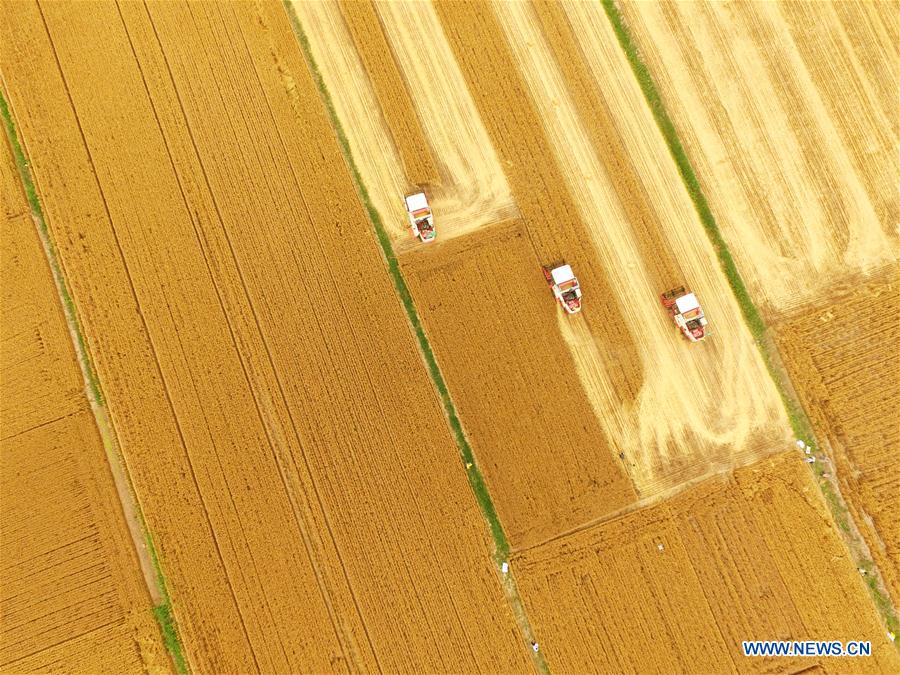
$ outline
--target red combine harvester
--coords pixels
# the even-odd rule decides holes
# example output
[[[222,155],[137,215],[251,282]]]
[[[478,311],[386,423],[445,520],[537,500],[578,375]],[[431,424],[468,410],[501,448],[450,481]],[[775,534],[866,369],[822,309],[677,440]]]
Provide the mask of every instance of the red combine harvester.
[[[413,235],[418,238],[423,242],[428,242],[434,240],[436,234],[434,226],[433,215],[424,192],[419,192],[405,197],[405,204]]]
[[[582,305],[580,285],[572,270],[571,266],[561,261],[549,266],[542,266],[543,273],[555,297],[563,308],[569,314],[574,314],[580,311]]]
[[[673,319],[676,325],[691,343],[703,340],[706,336],[706,330],[707,320],[694,293],[690,292],[684,286],[668,290],[660,296],[663,305]]]

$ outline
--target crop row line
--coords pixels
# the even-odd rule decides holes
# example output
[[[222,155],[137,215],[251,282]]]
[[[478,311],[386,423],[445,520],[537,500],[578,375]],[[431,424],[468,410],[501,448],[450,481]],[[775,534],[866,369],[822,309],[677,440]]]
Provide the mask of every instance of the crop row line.
[[[769,334],[768,329],[741,276],[727,244],[711,211],[698,179],[648,68],[641,58],[635,42],[614,0],[601,0],[603,7],[668,147],[704,228],[711,241],[746,322],[784,405],[790,423],[796,438],[803,439],[814,452],[818,446],[811,424],[793,389],[790,379],[783,367],[777,347]],[[817,464],[813,470],[821,480],[817,481],[836,523],[848,538],[853,537],[849,510],[837,489],[822,477],[823,469]],[[896,634],[900,625],[889,597],[879,586],[874,575],[869,574],[867,586],[878,610],[889,631]],[[856,565],[861,569],[874,569],[874,562],[859,558]]]

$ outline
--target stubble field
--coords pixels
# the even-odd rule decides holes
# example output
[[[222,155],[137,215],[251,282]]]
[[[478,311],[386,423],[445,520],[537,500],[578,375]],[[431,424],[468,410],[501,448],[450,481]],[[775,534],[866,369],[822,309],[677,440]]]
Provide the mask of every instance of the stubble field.
[[[802,400],[838,468],[837,477],[869,547],[896,599],[900,598],[896,519],[890,515],[900,509],[900,475],[887,459],[900,449],[896,420],[900,405],[900,375],[896,366],[898,249],[897,136],[895,8],[889,3],[624,3],[622,7],[700,178],[716,218],[772,330]]]

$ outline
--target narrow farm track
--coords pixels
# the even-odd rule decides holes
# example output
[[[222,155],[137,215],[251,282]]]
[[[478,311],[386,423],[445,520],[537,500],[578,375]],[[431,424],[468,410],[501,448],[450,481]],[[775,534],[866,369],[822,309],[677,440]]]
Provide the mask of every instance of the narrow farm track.
[[[443,417],[330,127],[282,5],[120,4],[76,12],[68,5],[19,3],[0,57],[13,105],[107,395],[115,426],[170,580],[174,605],[192,667],[199,670],[527,670],[529,661],[492,565],[488,537]],[[84,33],[98,36],[88,45],[76,43]]]
[[[89,401],[50,269],[6,138],[0,141],[0,275],[3,281],[0,305],[0,485],[3,507],[0,511],[0,549],[2,553],[0,593],[3,615],[0,625],[0,669],[4,672],[34,672],[76,667],[88,672],[163,671],[171,668],[152,612],[153,602],[147,590]]]

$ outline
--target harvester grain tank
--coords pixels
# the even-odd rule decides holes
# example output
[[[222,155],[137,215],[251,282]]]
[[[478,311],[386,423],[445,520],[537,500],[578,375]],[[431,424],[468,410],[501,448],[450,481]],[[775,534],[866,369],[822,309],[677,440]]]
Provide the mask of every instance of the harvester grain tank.
[[[699,302],[694,293],[683,287],[671,289],[661,295],[662,304],[667,310],[677,326],[689,341],[696,342],[703,340],[707,333],[706,329],[707,321]]]
[[[428,204],[427,198],[424,192],[419,192],[405,197],[405,203],[413,235],[417,237],[423,242],[428,242],[433,240],[436,234],[435,231],[432,212]]]
[[[582,306],[582,295],[579,283],[572,270],[571,266],[561,261],[549,266],[542,266],[544,276],[551,288],[553,295],[568,314],[574,314],[580,311]]]

